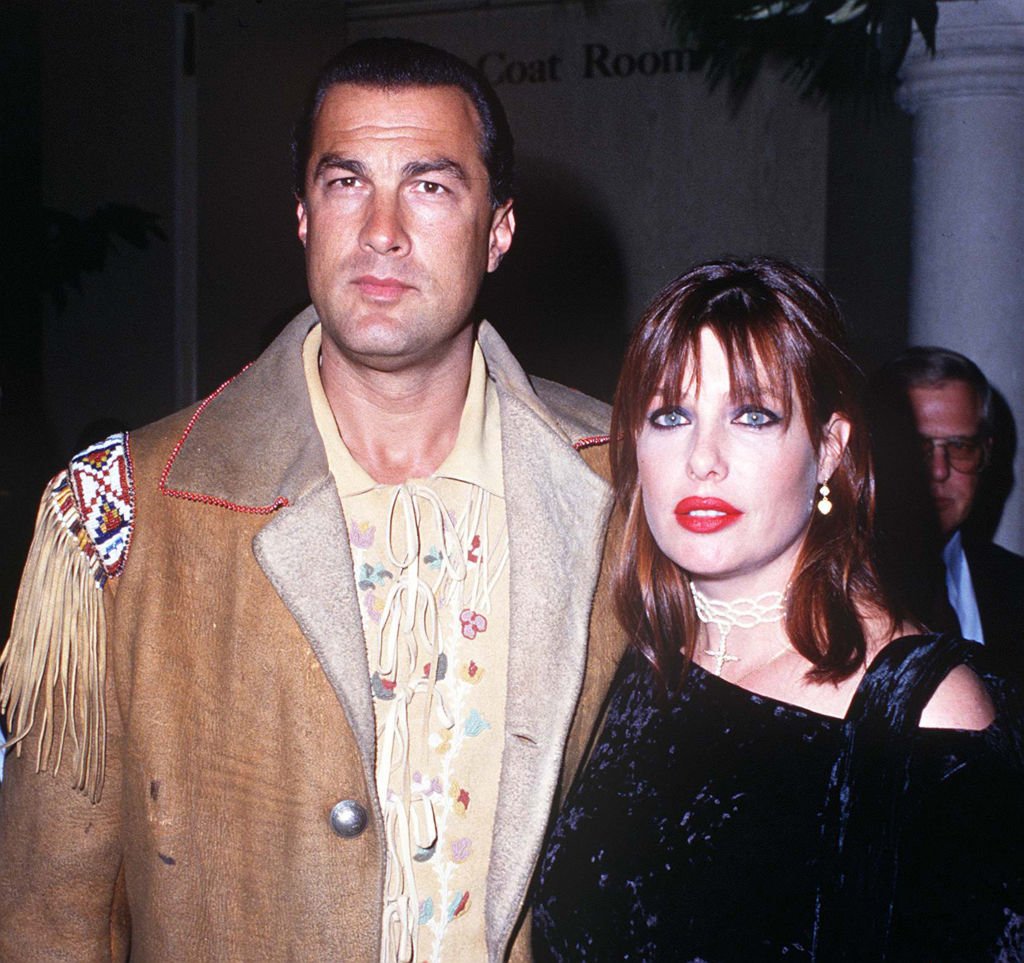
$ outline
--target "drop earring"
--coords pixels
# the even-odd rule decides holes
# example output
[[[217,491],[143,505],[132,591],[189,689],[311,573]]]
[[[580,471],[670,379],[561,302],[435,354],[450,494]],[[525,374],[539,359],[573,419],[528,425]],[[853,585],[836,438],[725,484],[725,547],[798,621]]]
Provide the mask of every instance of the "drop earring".
[[[816,507],[820,514],[826,516],[831,512],[833,507],[832,503],[829,499],[830,489],[827,482],[823,482],[819,488],[820,499],[817,503]]]

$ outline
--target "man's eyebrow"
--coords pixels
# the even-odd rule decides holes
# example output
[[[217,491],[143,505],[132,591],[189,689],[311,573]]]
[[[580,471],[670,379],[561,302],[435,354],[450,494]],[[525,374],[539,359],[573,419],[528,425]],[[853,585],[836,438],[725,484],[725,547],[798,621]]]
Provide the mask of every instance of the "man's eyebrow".
[[[965,443],[969,443],[980,442],[983,438],[981,431],[971,435],[965,435],[961,434],[944,436],[942,435],[931,435],[918,432],[918,438],[934,441]]]
[[[432,161],[423,160],[410,162],[403,169],[403,176],[408,177],[414,177],[430,173],[446,173],[465,183],[469,181],[469,177],[464,167],[455,160],[448,158],[440,158]]]
[[[338,154],[328,153],[321,156],[317,162],[313,177],[314,181],[320,178],[325,171],[332,170],[338,170],[345,171],[356,177],[366,177],[366,167],[360,161]]]

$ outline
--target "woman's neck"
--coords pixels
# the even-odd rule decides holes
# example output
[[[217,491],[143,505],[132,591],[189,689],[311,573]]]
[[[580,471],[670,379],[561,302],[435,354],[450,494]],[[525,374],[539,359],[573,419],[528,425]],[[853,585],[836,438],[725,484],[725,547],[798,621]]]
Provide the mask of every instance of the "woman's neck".
[[[711,595],[691,580],[690,587],[702,629],[693,655],[697,662],[717,675],[737,680],[791,650],[784,624],[786,599],[784,590],[771,590],[749,597],[724,598]]]

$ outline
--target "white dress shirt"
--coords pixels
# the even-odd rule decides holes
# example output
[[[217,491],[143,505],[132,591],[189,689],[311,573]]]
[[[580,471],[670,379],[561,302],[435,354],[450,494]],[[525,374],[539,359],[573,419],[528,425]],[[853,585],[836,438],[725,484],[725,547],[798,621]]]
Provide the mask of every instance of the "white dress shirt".
[[[943,550],[943,558],[946,569],[946,585],[949,601],[959,620],[963,637],[984,644],[984,638],[979,611],[967,559],[963,549],[960,530],[951,536]]]

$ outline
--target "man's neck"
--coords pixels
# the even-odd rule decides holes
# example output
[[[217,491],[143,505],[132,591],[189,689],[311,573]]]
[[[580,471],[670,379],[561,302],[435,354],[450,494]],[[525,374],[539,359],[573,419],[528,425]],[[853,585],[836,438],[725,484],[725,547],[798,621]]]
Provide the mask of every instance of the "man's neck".
[[[469,386],[474,338],[470,328],[444,354],[433,361],[386,372],[357,364],[324,346],[320,371],[321,381],[341,436],[354,460],[378,483],[397,484],[412,478],[430,477],[443,462],[455,445]]]

